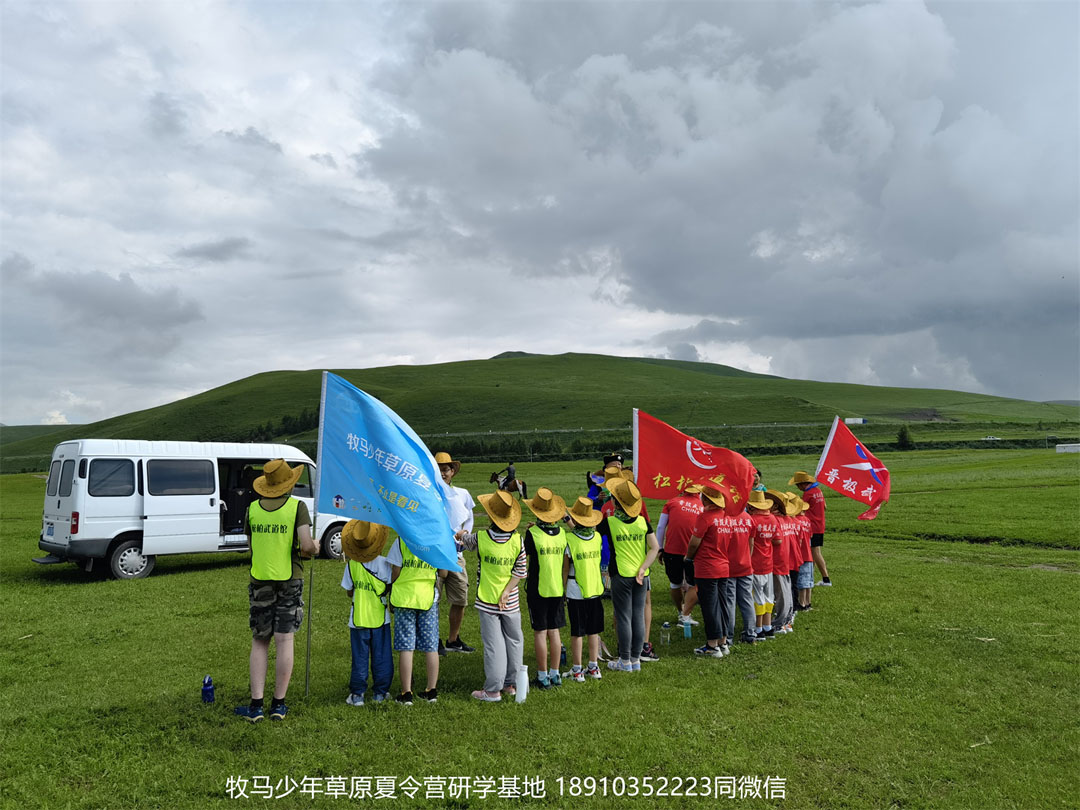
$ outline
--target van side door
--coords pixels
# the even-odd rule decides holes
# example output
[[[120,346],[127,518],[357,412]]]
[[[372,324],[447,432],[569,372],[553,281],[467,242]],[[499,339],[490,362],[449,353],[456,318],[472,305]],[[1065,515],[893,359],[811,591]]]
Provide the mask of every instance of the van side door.
[[[143,505],[143,553],[153,555],[217,551],[220,541],[220,501],[215,460],[208,458],[190,459],[151,458],[143,460],[145,481]]]

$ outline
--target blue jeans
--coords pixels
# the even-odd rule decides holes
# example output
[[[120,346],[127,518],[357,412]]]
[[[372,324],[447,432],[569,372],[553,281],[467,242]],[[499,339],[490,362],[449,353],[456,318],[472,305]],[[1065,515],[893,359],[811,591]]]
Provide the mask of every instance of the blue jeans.
[[[730,642],[734,642],[734,637],[736,618],[736,613],[741,613],[743,618],[743,641],[753,640],[756,636],[756,612],[754,606],[752,588],[752,576],[725,578],[723,585],[723,597],[725,604],[724,618],[728,622],[725,634]]]
[[[351,693],[363,695],[366,690],[369,660],[373,679],[373,690],[375,694],[384,694],[389,692],[394,672],[390,624],[385,624],[378,628],[350,628],[351,653],[351,670],[349,688]]]
[[[698,601],[703,616],[705,636],[706,640],[719,640],[725,636],[725,629],[728,623],[724,614],[725,608],[723,597],[723,585],[726,579],[696,577]]]

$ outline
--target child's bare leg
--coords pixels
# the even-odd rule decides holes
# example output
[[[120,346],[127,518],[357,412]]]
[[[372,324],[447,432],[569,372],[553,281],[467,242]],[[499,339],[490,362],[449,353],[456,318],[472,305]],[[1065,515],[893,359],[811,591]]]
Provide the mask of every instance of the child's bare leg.
[[[540,672],[545,672],[547,669],[548,653],[547,636],[547,631],[534,631],[534,650],[537,663],[537,667]]]
[[[407,693],[412,691],[413,657],[413,651],[407,651],[403,650],[399,652],[399,674],[401,685],[401,693]]]
[[[571,661],[574,666],[582,666],[582,657],[583,639],[579,636],[571,636]],[[593,652],[594,640],[595,636],[589,636],[590,655],[595,656],[596,652]],[[591,660],[597,660],[593,656]]]
[[[549,662],[548,669],[558,672],[561,664],[561,649],[562,647],[560,633],[559,629],[547,630],[547,640],[549,643]]]

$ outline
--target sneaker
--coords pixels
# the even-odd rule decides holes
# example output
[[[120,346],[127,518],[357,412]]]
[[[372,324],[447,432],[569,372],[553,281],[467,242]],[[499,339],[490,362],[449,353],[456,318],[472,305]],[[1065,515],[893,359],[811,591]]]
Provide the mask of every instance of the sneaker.
[[[608,661],[608,667],[610,670],[628,672],[633,670],[630,662],[617,658],[616,659]]]
[[[832,585],[831,581],[827,580],[822,580],[815,583],[814,587],[831,587]]]
[[[632,672],[641,672],[641,665],[640,660],[636,661],[631,661],[630,667]]]
[[[539,678],[532,680],[530,685],[535,688],[542,690],[548,690],[552,688],[552,685],[549,679],[540,680]]]
[[[397,703],[410,706],[413,704],[413,694],[410,690],[410,692],[401,693],[394,699]]]
[[[362,694],[354,693],[350,693],[346,700],[346,704],[352,706],[363,706],[365,702]]]
[[[433,689],[418,692],[416,696],[430,703],[435,703],[437,700],[437,688],[431,688]]]
[[[755,635],[744,635],[741,639],[741,643],[749,644],[751,645],[757,643],[760,639]]]
[[[556,673],[549,675],[549,681],[552,687],[557,687],[562,685],[562,680],[560,674]]]
[[[598,667],[590,668],[585,671],[585,675],[590,678],[598,680],[602,678],[602,673]]]
[[[283,721],[287,715],[288,709],[285,703],[281,703],[271,706],[270,713],[270,719],[273,721]]]
[[[389,701],[391,697],[387,691],[383,693],[376,693],[372,699],[374,703],[380,703],[384,702]]]
[[[785,625],[786,632],[790,634],[794,632],[793,624],[791,623],[787,623],[789,624]]]
[[[487,692],[483,690],[476,690],[471,693],[472,698],[485,702],[501,702],[501,692]]]
[[[447,649],[444,645],[442,640],[440,637],[438,645],[438,656],[447,656]]]
[[[696,655],[707,657],[722,658],[724,654],[720,646],[711,646],[706,644],[694,649],[695,656]]]
[[[689,615],[685,615],[680,613],[676,622],[678,625],[689,624],[692,626],[698,626],[699,622],[694,619]]]
[[[475,648],[467,644],[459,638],[459,639],[452,641],[447,641],[445,645],[445,651],[448,652],[471,653],[476,652]]]
[[[650,643],[646,643],[643,648],[640,657],[640,661],[657,661],[661,659],[656,654],[652,644]]]
[[[252,723],[256,723],[264,719],[264,711],[262,707],[254,707],[246,704],[241,706],[237,706],[234,710],[235,714]]]
[[[760,637],[766,640],[771,640],[775,638],[776,633],[776,629],[772,628],[763,631],[760,635]]]
[[[725,644],[720,645],[720,649],[723,655],[727,656],[731,654],[731,646],[727,643],[723,643]]]
[[[786,634],[788,631],[786,626],[774,627],[774,633],[778,635],[782,634]]]
[[[562,674],[565,679],[578,683],[585,683],[585,672],[581,670],[575,671],[572,670]]]
[[[512,685],[503,687],[501,694],[510,697],[516,697],[516,687]]]

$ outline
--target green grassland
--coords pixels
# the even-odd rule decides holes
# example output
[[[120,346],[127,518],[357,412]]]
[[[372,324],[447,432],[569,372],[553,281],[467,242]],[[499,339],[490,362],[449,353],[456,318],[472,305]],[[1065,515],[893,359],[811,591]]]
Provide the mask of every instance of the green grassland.
[[[306,593],[313,632],[311,694],[304,697],[303,632],[297,637],[297,658],[287,722],[247,726],[231,714],[247,693],[247,563],[239,556],[195,555],[162,559],[148,580],[120,582],[89,577],[72,566],[34,566],[44,480],[28,474],[0,477],[0,713],[0,796],[5,807],[95,808],[250,806],[264,799],[228,800],[224,789],[230,776],[284,778],[351,776],[540,776],[548,789],[543,801],[402,798],[386,806],[479,808],[526,804],[556,807],[714,806],[717,799],[559,797],[559,777],[781,776],[786,780],[786,800],[741,799],[736,807],[847,808],[1067,808],[1076,807],[1080,653],[1078,525],[1080,458],[1050,451],[891,453],[885,459],[894,479],[893,498],[875,522],[856,522],[859,505],[830,494],[825,551],[836,586],[814,591],[814,611],[799,617],[794,634],[713,660],[694,659],[690,648],[702,640],[677,638],[637,675],[606,672],[603,680],[531,694],[525,704],[481,705],[467,697],[483,680],[480,654],[442,658],[438,704],[352,707],[344,705],[349,665],[348,602],[340,588],[341,564],[326,560],[312,562],[314,590]],[[531,489],[547,484],[568,499],[582,492],[588,462],[518,464]],[[794,468],[812,468],[814,457],[774,456],[756,459],[770,485],[783,487]],[[672,613],[663,572],[655,566],[653,640]],[[347,807],[350,800],[296,793],[279,803],[289,807]],[[465,464],[457,482],[480,495],[493,465]],[[209,672],[217,682],[218,703],[200,704],[200,681]],[[478,621],[470,609],[461,635],[478,646]],[[525,616],[526,660],[535,669]],[[475,588],[475,556],[466,555]]]
[[[565,435],[510,442],[504,437],[479,445],[475,454],[463,443],[458,455],[481,458],[514,451],[537,458],[570,458],[576,449],[593,456],[607,436],[594,437],[588,431],[611,430],[611,439],[628,440],[632,408],[637,407],[677,426],[758,426],[704,430],[698,437],[741,450],[788,444],[803,452],[823,442],[833,415],[867,417],[872,422],[859,430],[866,442],[894,442],[900,422],[916,422],[915,438],[930,442],[939,426],[950,426],[942,441],[976,440],[989,433],[1011,440],[1043,440],[1048,432],[1071,438],[1080,437],[1080,408],[944,390],[892,388],[795,380],[757,375],[714,364],[573,354],[553,356],[513,354],[485,360],[334,372],[387,403],[423,436],[483,431],[582,431],[580,436]],[[184,440],[286,440],[313,451],[315,431],[286,431],[281,424],[282,416],[299,417],[305,410],[318,411],[321,379],[320,371],[276,371],[256,375],[167,405],[3,444],[0,464],[9,473],[42,468],[57,441],[75,438],[130,438]]]

